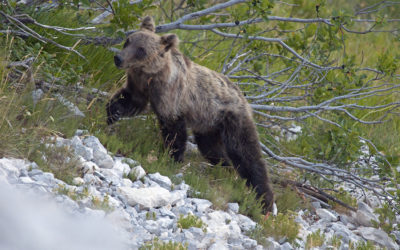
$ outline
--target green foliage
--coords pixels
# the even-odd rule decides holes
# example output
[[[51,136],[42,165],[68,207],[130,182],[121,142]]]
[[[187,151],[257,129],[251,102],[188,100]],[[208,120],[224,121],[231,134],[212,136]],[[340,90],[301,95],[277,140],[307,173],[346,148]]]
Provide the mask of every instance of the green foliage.
[[[319,228],[318,230],[312,233],[307,236],[305,248],[307,249],[311,249],[317,247],[317,248],[323,245],[325,240],[325,238],[322,232],[321,232]]]
[[[250,237],[260,240],[260,236],[262,237],[267,235],[272,236],[275,240],[279,240],[285,237],[289,243],[293,243],[297,237],[299,232],[300,227],[295,221],[295,214],[288,211],[284,214],[279,212],[276,217],[270,216],[266,219],[259,222],[260,226],[258,226],[251,232],[249,234]]]
[[[128,28],[133,27],[133,24],[138,22],[139,18],[143,16],[143,14],[146,10],[153,9],[155,6],[152,5],[153,0],[144,0],[137,4],[131,4],[129,0],[119,0],[112,3],[113,17],[111,20],[112,25],[108,26],[105,30],[107,34],[111,35],[115,32],[117,28],[122,28],[125,32]]]
[[[399,68],[399,61],[400,55],[395,55],[397,54],[392,53],[392,51],[387,50],[383,53],[382,53],[378,56],[377,69],[389,75],[394,74]]]
[[[256,13],[260,15],[262,17],[267,21],[268,19],[268,15],[272,14],[271,13],[271,10],[274,6],[273,1],[265,0],[252,0],[252,1],[248,3],[250,7],[254,9]]]
[[[61,184],[57,184],[59,185],[52,191],[58,194],[65,195],[71,198],[72,200],[77,201],[82,199],[88,196],[87,189],[84,189],[84,192],[80,193],[72,189],[68,189],[65,185]]]
[[[207,225],[199,218],[194,215],[190,214],[189,214],[186,216],[180,215],[180,216],[177,222],[178,227],[182,229],[189,229],[190,227],[194,227],[201,228],[205,233],[207,230]]]
[[[339,200],[352,207],[355,208],[357,207],[357,199],[352,196],[351,194],[347,192],[341,187],[342,188],[339,188],[338,192],[332,192],[331,194]],[[344,212],[348,211],[347,208],[343,207],[337,203],[335,202],[329,201],[329,203],[336,211],[340,212]]]
[[[341,239],[343,238],[340,236],[333,235],[331,239],[330,238],[330,242],[329,244],[335,248],[333,249],[340,249],[340,247],[342,243]]]
[[[147,212],[146,215],[146,220],[156,220],[156,214],[153,210],[153,212]]]
[[[240,212],[253,218],[258,218],[262,212],[261,201],[256,199],[256,195],[255,191],[247,187],[244,179],[240,178],[232,169],[221,167],[222,166],[209,167],[205,169],[198,168],[201,166],[194,166],[185,172],[184,179],[186,183],[192,187],[194,192],[190,193],[194,197],[201,198],[210,200],[215,208],[220,209],[225,209],[228,202],[238,202],[240,206],[239,209]]]
[[[103,199],[98,198],[100,197],[93,196],[91,197],[92,203],[92,208],[95,209],[103,210],[106,212],[110,212],[114,210],[114,208],[110,206],[109,201],[109,196],[107,193],[103,198]]]
[[[62,180],[68,184],[72,184],[73,177],[79,177],[79,165],[77,160],[75,154],[72,153],[68,147],[53,147],[55,146],[48,147],[41,145],[31,154],[31,160],[35,161],[44,172],[50,172],[54,174],[55,178]]]
[[[390,206],[386,203],[385,202],[381,208],[376,208],[374,213],[378,214],[378,220],[380,221],[372,221],[374,226],[374,227],[379,228],[388,233],[389,235],[393,230],[397,230],[400,229],[400,228],[397,224],[396,221],[396,212],[392,209],[394,208]],[[394,227],[394,225],[397,225],[397,226],[398,227]]]
[[[360,241],[356,243],[350,242],[349,243],[349,249],[352,250],[371,250],[380,249],[376,247],[372,241],[368,241],[364,242],[365,241]]]
[[[353,161],[358,157],[361,144],[359,141],[358,135],[355,131],[351,132],[348,132],[335,126],[321,123],[313,123],[306,127],[304,132],[296,139],[297,144],[295,149],[293,146],[293,150],[299,154],[304,155],[310,158],[316,158],[322,161],[337,163],[340,166],[344,166]]]
[[[89,197],[88,187],[83,188],[83,190],[79,192],[76,190],[71,188],[67,188],[64,184],[60,184],[52,191],[58,194],[65,195],[71,198],[72,200],[77,201],[85,199]],[[110,206],[109,199],[109,195],[107,194],[102,198],[95,196],[90,196],[91,204],[91,208],[94,209],[102,210],[106,212],[110,212],[114,210],[114,208]]]
[[[149,242],[146,243],[138,249],[143,250],[187,250],[188,248],[188,243],[184,243],[184,244],[176,242],[171,242],[173,241],[166,242],[162,241],[157,238],[156,238]]]
[[[295,211],[301,207],[302,205],[302,201],[298,194],[293,190],[289,187],[287,187],[279,191],[275,189],[275,192],[279,194],[277,195],[276,200],[276,204],[282,214],[290,211]]]

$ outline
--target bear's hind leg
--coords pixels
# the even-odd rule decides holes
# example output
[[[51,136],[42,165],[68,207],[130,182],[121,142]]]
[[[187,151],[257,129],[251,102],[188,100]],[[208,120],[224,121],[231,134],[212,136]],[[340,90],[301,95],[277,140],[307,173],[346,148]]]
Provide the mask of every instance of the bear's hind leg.
[[[176,162],[182,162],[184,153],[186,147],[187,135],[185,120],[181,117],[175,120],[160,118],[162,117],[158,117],[165,146],[171,148],[171,154]]]
[[[261,149],[255,125],[250,117],[244,117],[241,115],[236,115],[229,113],[231,114],[226,114],[223,124],[223,128],[222,137],[228,156],[241,177],[247,180],[247,185],[251,185],[257,191],[257,198],[262,198],[264,207],[265,210],[271,211],[274,200],[273,193],[267,171],[265,162],[262,158]]]
[[[222,166],[229,166],[229,160],[227,160],[226,154],[224,148],[221,137],[221,132],[218,128],[217,130],[206,133],[194,133],[196,142],[201,153],[208,161],[214,165],[221,163]]]

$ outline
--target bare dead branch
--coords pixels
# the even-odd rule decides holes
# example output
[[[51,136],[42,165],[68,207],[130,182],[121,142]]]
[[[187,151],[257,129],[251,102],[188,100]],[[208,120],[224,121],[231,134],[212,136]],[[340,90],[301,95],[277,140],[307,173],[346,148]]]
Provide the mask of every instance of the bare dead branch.
[[[4,16],[4,17],[15,25],[19,28],[24,32],[25,32],[31,36],[44,43],[50,43],[62,49],[72,52],[76,54],[80,57],[84,59],[86,59],[82,54],[77,51],[72,47],[68,47],[60,44],[48,38],[42,36],[33,30],[28,27],[16,18],[13,17],[8,15],[2,11],[0,11],[0,14]]]

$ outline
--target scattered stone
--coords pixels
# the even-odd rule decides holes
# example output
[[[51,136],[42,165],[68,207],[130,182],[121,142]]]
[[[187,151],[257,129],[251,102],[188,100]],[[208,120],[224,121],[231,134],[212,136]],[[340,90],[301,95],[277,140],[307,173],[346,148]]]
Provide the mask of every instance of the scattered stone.
[[[137,166],[131,169],[129,175],[136,177],[136,180],[139,180],[146,176],[146,173],[144,169],[139,165],[140,166]]]
[[[88,134],[89,132],[90,131],[86,130],[77,129],[75,133],[75,136],[83,136]]]
[[[35,105],[42,99],[44,92],[40,89],[35,89],[37,90],[33,90],[32,93],[32,97],[34,105]],[[23,1],[20,1],[17,3],[21,2]]]
[[[159,210],[160,214],[165,217],[166,216],[167,216],[172,219],[176,218],[175,214],[173,213],[165,207],[161,207]]]
[[[161,207],[170,204],[170,200],[171,196],[169,191],[161,187],[156,187],[142,188],[138,189],[136,188],[122,187],[118,187],[118,191],[127,201],[129,205],[134,206],[138,204],[143,207],[149,209],[147,208]]]
[[[203,213],[212,206],[212,203],[210,201],[203,199],[193,198],[189,200],[196,206],[198,212]]]
[[[294,249],[292,245],[288,242],[285,242],[283,245],[282,244],[280,249],[283,250],[290,250]]]
[[[35,183],[34,180],[33,180],[29,177],[20,177],[20,181],[25,184],[28,184]]]
[[[139,166],[140,164],[139,162],[129,158],[124,158],[120,157],[122,158],[118,158],[121,159],[122,162],[126,163],[132,168],[136,166]]]
[[[350,242],[354,243],[369,240],[389,249],[399,249],[398,245],[384,231],[370,227],[361,227],[357,229],[358,225],[371,225],[371,219],[378,220],[370,205],[371,200],[361,196],[357,197],[367,203],[359,202],[357,211],[339,215],[334,211],[323,206],[318,202],[312,202],[316,214],[306,209],[298,211],[295,221],[300,227],[298,238],[290,244],[284,236],[279,240],[280,244],[272,238],[265,239],[265,246],[257,245],[257,241],[245,236],[258,225],[249,218],[239,213],[239,203],[227,203],[227,212],[214,210],[209,200],[187,197],[190,187],[183,182],[174,186],[169,178],[158,173],[147,175],[139,162],[123,157],[112,157],[96,137],[88,135],[88,131],[77,131],[71,139],[56,137],[47,147],[70,147],[78,160],[80,177],[75,177],[71,186],[55,178],[53,174],[44,172],[36,164],[21,160],[4,158],[0,159],[0,183],[21,189],[28,194],[41,194],[56,201],[61,208],[67,210],[73,216],[84,218],[89,216],[110,222],[118,233],[126,239],[128,249],[137,249],[156,237],[163,241],[188,243],[188,249],[292,249],[296,248],[304,249],[307,235],[318,230],[323,231],[326,241],[321,248],[332,249],[328,244],[333,236],[340,237],[342,244],[341,249],[347,249]],[[204,228],[192,227],[188,229],[180,229],[177,222],[181,215],[194,215],[203,221]],[[391,234],[400,241],[400,233],[395,231]],[[182,179],[183,175],[178,173],[177,178]]]
[[[358,232],[365,240],[369,240],[379,244],[380,245],[386,247],[390,249],[394,249],[398,250],[399,246],[393,241],[393,239],[388,236],[386,232],[382,231],[382,230],[371,227],[360,227],[355,231]]]
[[[75,177],[72,182],[73,182],[74,185],[79,186],[84,184],[86,182],[80,177]]]
[[[218,240],[209,247],[208,250],[228,250],[229,248],[226,242],[221,240]]]
[[[124,177],[129,175],[131,169],[130,168],[128,164],[124,163],[119,159],[115,160],[115,161],[114,165],[112,169],[117,174],[119,178],[123,178]]]
[[[239,204],[237,203],[228,203],[228,209],[234,213],[238,213],[239,211]]]
[[[160,235],[160,229],[159,224],[155,221],[151,220],[147,220],[144,225],[144,227],[149,233],[154,234],[158,236]]]
[[[241,234],[241,230],[239,226],[237,221],[232,220],[232,218],[228,213],[221,211],[213,211],[204,216],[201,217],[202,221],[207,224],[207,232],[214,233],[221,238],[236,237]]]
[[[274,239],[270,237],[265,239],[266,243],[265,241],[266,245],[266,249],[271,250],[280,250],[281,248],[280,244],[278,242],[274,241]]]
[[[85,174],[89,173],[92,174],[96,171],[99,171],[99,167],[93,162],[89,161],[83,161],[80,168],[82,173]]]
[[[171,195],[170,202],[171,200],[171,205],[178,205],[176,204],[186,198],[187,195],[185,194],[188,192],[181,190],[175,190],[170,193]]]
[[[192,143],[189,141],[187,141],[186,146],[186,153],[189,155],[193,155],[198,153],[198,148],[196,144]]]
[[[84,146],[81,140],[78,136],[74,136],[71,140],[71,145],[77,155],[82,156],[86,161],[90,161],[93,160],[93,149],[88,147]]]
[[[356,220],[358,224],[362,226],[369,227],[373,226],[372,221],[378,221],[378,220],[377,216],[372,213],[367,212],[362,210],[357,210],[356,215]]]
[[[336,216],[331,212],[326,209],[322,208],[318,208],[320,209],[316,209],[316,213],[321,219],[326,221],[331,222],[337,221],[337,216]]]
[[[160,186],[169,190],[171,189],[172,182],[171,181],[168,177],[160,175],[161,174],[157,172],[157,173],[152,174],[148,174],[149,178],[160,185]]]
[[[257,224],[252,220],[246,216],[239,214],[238,215],[240,228],[244,231],[249,231],[255,228]]]
[[[46,172],[47,173],[45,173],[38,175],[33,175],[31,178],[39,183],[39,184],[44,185],[48,185],[52,186],[56,184],[55,183],[54,175],[55,174]]]
[[[125,178],[123,179],[122,180],[121,185],[127,187],[132,187],[132,181],[129,179]]]
[[[62,104],[67,107],[70,111],[71,112],[76,116],[81,117],[85,117],[84,113],[81,111],[79,109],[75,104],[71,102],[60,94],[58,93],[54,94],[53,94],[59,101]]]
[[[247,249],[251,249],[257,246],[257,241],[249,238],[247,238],[243,240],[243,244],[242,242],[244,248]]]
[[[311,205],[316,209],[320,209],[321,207],[321,203],[316,201],[312,202],[311,201]]]
[[[114,162],[111,156],[109,155],[108,155],[107,151],[104,147],[100,142],[98,138],[93,136],[87,136],[83,141],[84,145],[89,148],[92,149],[93,153],[93,161],[101,168],[112,168],[114,164]]]
[[[111,169],[100,169],[100,171],[103,175],[104,176],[106,181],[111,185],[117,185],[119,186],[121,181],[121,177],[116,172]],[[98,173],[97,171],[94,173]]]

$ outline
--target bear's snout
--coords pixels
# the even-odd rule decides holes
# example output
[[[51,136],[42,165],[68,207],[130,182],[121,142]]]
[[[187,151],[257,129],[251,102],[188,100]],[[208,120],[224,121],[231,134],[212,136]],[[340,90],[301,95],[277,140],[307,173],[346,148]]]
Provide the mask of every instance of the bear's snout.
[[[122,60],[121,56],[117,55],[115,55],[114,58],[114,62],[117,67],[120,68],[122,65],[123,60]]]

